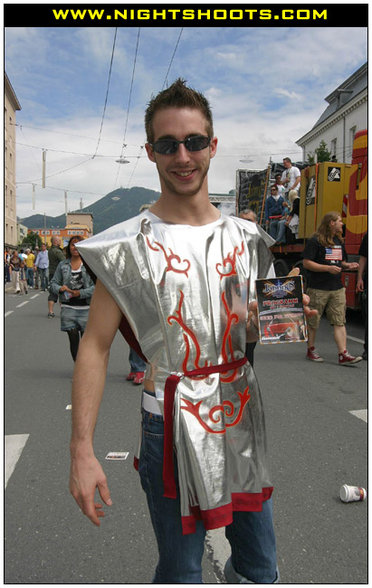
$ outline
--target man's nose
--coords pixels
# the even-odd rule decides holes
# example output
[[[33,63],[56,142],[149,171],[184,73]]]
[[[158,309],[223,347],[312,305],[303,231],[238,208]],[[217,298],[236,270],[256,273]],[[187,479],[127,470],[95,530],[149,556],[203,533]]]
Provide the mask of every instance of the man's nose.
[[[178,146],[177,152],[176,153],[176,157],[177,161],[188,161],[190,158],[190,152],[188,151],[183,143],[180,143]]]

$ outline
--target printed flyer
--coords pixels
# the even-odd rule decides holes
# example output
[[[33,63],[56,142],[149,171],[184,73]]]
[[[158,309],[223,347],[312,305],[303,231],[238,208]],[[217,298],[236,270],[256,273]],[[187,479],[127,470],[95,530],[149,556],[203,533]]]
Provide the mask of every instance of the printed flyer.
[[[303,308],[303,291],[302,276],[268,278],[267,279],[262,279],[256,280],[256,293],[258,305],[259,329],[260,343],[264,344],[285,343],[302,342],[307,341],[307,326]]]

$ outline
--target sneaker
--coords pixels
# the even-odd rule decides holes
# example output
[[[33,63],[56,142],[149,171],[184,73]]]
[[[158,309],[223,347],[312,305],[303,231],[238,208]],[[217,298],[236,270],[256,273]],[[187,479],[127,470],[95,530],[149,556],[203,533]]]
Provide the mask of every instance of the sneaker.
[[[136,375],[136,373],[134,372],[130,372],[126,378],[127,381],[133,381]]]
[[[325,361],[323,359],[318,353],[315,348],[316,347],[310,347],[312,348],[308,348],[307,352],[306,359],[316,362],[321,362]]]
[[[56,315],[52,312],[49,312],[48,314],[48,318],[54,318],[55,316]]]
[[[145,373],[143,372],[137,372],[133,380],[133,384],[135,385],[139,385],[143,383],[145,378]]]
[[[346,349],[343,353],[339,353],[339,359],[338,361],[340,365],[351,365],[360,362],[363,358],[360,356],[355,357],[350,354]]]

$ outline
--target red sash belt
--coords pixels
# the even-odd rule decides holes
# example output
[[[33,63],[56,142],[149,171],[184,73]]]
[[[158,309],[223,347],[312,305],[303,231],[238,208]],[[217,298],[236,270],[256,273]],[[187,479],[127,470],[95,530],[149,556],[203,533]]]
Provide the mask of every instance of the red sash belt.
[[[242,366],[247,362],[247,357],[241,359],[226,363],[206,367],[180,373],[173,373],[167,379],[165,384],[164,399],[164,450],[163,473],[164,496],[170,498],[176,498],[176,486],[174,474],[173,447],[173,417],[175,393],[179,382],[183,377],[195,377],[204,375],[206,376],[215,373],[225,373]]]

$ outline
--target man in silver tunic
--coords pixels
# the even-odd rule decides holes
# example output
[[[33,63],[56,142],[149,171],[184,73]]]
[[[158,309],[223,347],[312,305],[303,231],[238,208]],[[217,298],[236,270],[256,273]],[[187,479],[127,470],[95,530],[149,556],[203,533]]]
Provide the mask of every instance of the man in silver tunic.
[[[103,392],[110,347],[119,326],[124,320],[148,362],[142,402],[142,428],[138,467],[142,486],[145,491],[159,551],[154,583],[202,583],[202,560],[206,530],[224,527],[231,549],[231,556],[224,567],[228,583],[274,583],[278,581],[271,497],[273,489],[267,466],[264,416],[260,392],[254,373],[245,356],[246,341],[257,339],[254,285],[257,278],[267,276],[272,269],[271,238],[256,225],[237,218],[224,216],[209,200],[207,177],[210,162],[217,150],[210,107],[205,97],[180,79],[150,100],[145,117],[147,157],[157,165],[162,195],[150,209],[79,244],[80,254],[97,277],[87,328],[79,349],[73,380],[70,490],[85,515],[97,526],[104,515],[102,503],[95,502],[94,494],[97,488],[104,505],[112,504],[105,474],[93,451],[93,434]]]

